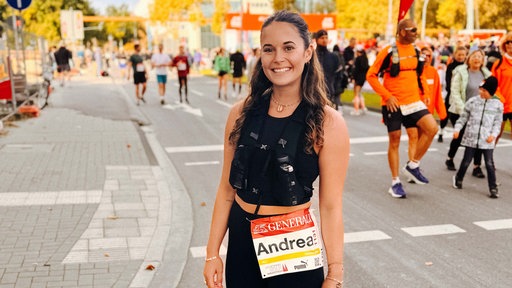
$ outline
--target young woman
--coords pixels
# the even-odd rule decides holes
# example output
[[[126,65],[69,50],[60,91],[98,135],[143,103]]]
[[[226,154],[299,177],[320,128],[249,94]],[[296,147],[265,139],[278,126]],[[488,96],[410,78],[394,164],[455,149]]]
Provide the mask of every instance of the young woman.
[[[221,47],[218,52],[214,60],[214,70],[218,72],[218,98],[220,99],[222,94],[225,100],[227,100],[227,80],[228,74],[230,70],[230,61],[229,57],[225,54],[225,50]]]
[[[354,63],[353,75],[354,83],[354,97],[353,99],[354,111],[351,112],[351,115],[360,115],[362,110],[363,113],[367,111],[365,104],[364,97],[361,92],[362,87],[366,81],[366,74],[369,68],[368,59],[365,50],[361,47],[356,47],[356,57]]]
[[[452,113],[448,112],[450,105],[451,84],[453,71],[457,66],[464,64],[468,53],[466,47],[462,46],[458,46],[455,50],[453,56],[453,61],[448,64],[446,69],[445,80],[445,84],[446,82],[445,88],[447,92],[444,103],[446,110],[448,113],[448,117],[440,121],[440,126],[438,138],[438,142],[443,143],[443,135],[444,129],[447,125],[450,120],[453,126],[454,126],[458,117],[457,115],[452,115]]]
[[[343,277],[343,240],[342,195],[349,158],[349,136],[342,116],[329,106],[321,68],[310,40],[307,24],[298,14],[280,10],[266,20],[261,29],[261,57],[255,68],[248,97],[235,105],[231,110],[226,123],[222,174],[215,201],[203,275],[207,287],[223,287],[224,264],[218,253],[228,227],[229,233],[225,274],[227,287],[324,287],[342,287]],[[312,183],[320,176],[319,196],[320,228],[311,219],[309,209],[314,191]],[[318,246],[323,241],[328,275],[324,278],[323,263]],[[279,229],[285,226],[292,227],[293,233]],[[309,261],[306,266],[300,261]]]

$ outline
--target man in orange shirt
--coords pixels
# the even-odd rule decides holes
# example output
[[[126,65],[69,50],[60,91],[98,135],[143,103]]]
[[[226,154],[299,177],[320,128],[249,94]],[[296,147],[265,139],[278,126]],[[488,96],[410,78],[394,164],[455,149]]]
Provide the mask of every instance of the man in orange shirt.
[[[413,141],[416,150],[413,156],[402,170],[411,180],[418,184],[426,184],[430,181],[423,176],[419,168],[421,158],[424,156],[438,130],[437,123],[428,110],[422,98],[428,91],[428,86],[425,79],[419,71],[422,64],[415,47],[413,44],[417,37],[417,26],[411,19],[405,19],[399,22],[397,29],[397,43],[381,50],[367,73],[367,81],[381,97],[382,111],[384,122],[387,127],[389,139],[388,160],[392,176],[392,184],[388,192],[395,198],[405,198],[406,194],[399,178],[399,148],[401,133],[401,126],[404,125],[409,137],[409,141]],[[392,54],[389,60],[390,66],[384,68],[382,85],[379,80],[379,73],[384,62],[390,52]],[[420,94],[420,89],[427,90]]]
[[[500,133],[496,140],[497,144],[503,132],[507,119],[511,125],[512,123],[512,32],[509,32],[504,38],[501,43],[502,59],[494,62],[491,72],[498,80],[498,89],[496,93],[500,98],[504,105],[504,109],[503,120]]]

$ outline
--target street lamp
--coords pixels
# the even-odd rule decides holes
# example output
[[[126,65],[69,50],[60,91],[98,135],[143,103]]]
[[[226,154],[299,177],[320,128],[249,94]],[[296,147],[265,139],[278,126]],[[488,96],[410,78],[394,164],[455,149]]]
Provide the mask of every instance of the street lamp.
[[[427,8],[429,0],[425,0],[423,5],[422,14],[422,19],[421,36],[421,40],[424,40],[425,38],[426,20],[426,16]]]

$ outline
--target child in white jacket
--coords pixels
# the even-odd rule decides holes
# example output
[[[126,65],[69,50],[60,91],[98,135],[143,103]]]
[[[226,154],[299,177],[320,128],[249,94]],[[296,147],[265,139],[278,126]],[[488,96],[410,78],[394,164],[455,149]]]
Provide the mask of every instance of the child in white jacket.
[[[463,159],[455,176],[453,176],[453,188],[462,189],[462,182],[467,169],[471,162],[476,151],[480,150],[484,156],[488,179],[489,192],[491,198],[498,198],[498,191],[496,181],[495,168],[493,158],[493,152],[495,145],[495,140],[499,134],[502,122],[504,105],[495,94],[498,84],[496,77],[490,76],[481,84],[479,89],[480,97],[473,97],[465,103],[464,110],[461,116],[456,122],[454,130],[453,138],[457,139],[462,128],[467,123],[466,129],[462,139],[461,145],[466,147]]]

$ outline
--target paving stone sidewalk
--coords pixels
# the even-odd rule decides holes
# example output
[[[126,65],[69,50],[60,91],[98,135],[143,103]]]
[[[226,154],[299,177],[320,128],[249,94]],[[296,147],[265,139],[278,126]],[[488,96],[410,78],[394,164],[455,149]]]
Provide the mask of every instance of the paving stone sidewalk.
[[[131,121],[118,121],[84,115],[79,112],[68,109],[49,107],[43,110],[40,117],[14,122],[15,127],[7,127],[8,134],[0,138],[0,288],[16,287],[148,287],[163,260],[165,247],[171,226],[171,194],[162,167],[150,161],[151,155],[141,138],[137,125]],[[155,270],[145,269],[149,265],[154,265]]]

